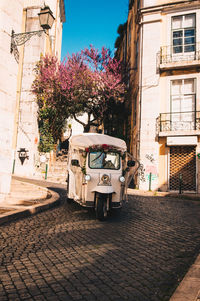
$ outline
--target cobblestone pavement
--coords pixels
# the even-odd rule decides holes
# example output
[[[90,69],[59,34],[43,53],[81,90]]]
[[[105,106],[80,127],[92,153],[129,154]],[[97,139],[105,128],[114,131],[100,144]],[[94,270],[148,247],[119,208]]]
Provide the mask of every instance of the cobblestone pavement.
[[[108,300],[121,301],[125,300],[138,301],[162,301],[169,300],[176,287],[200,251],[200,230],[199,226],[200,214],[200,203],[192,201],[155,197],[129,196],[129,201],[120,213],[115,213],[105,222],[97,221],[93,212],[82,209],[74,203],[68,204],[63,200],[60,206],[33,216],[1,226],[0,231],[1,262],[0,273],[1,280],[0,289],[0,300],[100,300],[104,301]],[[60,185],[57,190],[63,198],[63,191]]]

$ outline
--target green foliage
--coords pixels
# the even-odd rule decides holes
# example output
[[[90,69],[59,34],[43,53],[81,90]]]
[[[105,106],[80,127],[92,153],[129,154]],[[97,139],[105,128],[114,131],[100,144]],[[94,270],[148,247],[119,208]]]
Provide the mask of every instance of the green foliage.
[[[40,129],[40,139],[38,147],[38,151],[41,152],[51,152],[49,151],[53,150],[54,146],[52,134],[47,131],[44,130],[46,129]]]
[[[126,120],[127,116],[127,111],[126,111],[124,103],[115,103],[113,100],[108,107],[104,117],[104,129],[107,134],[112,136],[117,137],[121,139],[124,139],[124,120]]]
[[[38,107],[38,124],[40,136],[40,140],[38,148],[42,152],[48,152],[52,150],[57,142],[61,137],[65,126],[68,115],[66,103],[66,100],[60,92],[59,71],[59,63],[56,57],[47,57],[41,57],[40,61],[36,65],[35,70],[35,79],[32,86],[32,91],[36,96]]]
[[[127,23],[126,21],[124,24],[120,24],[118,27],[117,32],[119,35],[123,35],[126,29]]]
[[[54,140],[50,129],[51,125],[50,124],[51,114],[48,109],[49,108],[43,108],[45,109],[40,109],[38,114],[38,123],[40,135],[40,139],[38,147],[38,150],[41,152],[50,152],[52,149],[53,151],[54,144]]]
[[[121,24],[119,25],[117,30],[118,36],[116,39],[114,47],[117,49],[119,48],[123,40],[125,32],[126,32],[127,22],[123,24]]]
[[[122,41],[122,39],[119,35],[116,39],[114,46],[114,47],[118,49],[119,48]]]
[[[38,149],[41,152],[48,152],[52,150],[53,150],[54,146],[57,142],[61,135],[63,129],[65,125],[65,118],[62,119],[57,113],[56,108],[42,107],[44,108],[39,108],[38,117],[38,123],[40,135],[40,140],[39,144]]]

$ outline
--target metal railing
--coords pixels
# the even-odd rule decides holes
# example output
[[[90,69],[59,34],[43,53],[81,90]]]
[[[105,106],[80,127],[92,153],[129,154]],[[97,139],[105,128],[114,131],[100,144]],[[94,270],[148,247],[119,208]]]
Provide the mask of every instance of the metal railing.
[[[200,43],[196,43],[191,45],[190,44],[192,51],[194,48],[194,51],[187,52],[183,49],[187,46],[180,46],[182,50],[182,52],[178,53],[174,53],[174,47],[176,46],[163,46],[160,48],[160,52],[158,55],[160,63],[161,64],[172,63],[181,62],[185,62],[196,61],[200,60]]]
[[[157,128],[159,132],[172,131],[181,131],[196,130],[200,130],[200,111],[189,111],[187,112],[179,112],[165,113],[161,113],[158,119],[157,120]]]

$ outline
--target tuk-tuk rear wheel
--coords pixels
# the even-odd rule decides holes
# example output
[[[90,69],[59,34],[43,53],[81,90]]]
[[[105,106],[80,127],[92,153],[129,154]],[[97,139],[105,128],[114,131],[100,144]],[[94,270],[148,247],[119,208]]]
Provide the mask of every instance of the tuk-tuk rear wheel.
[[[95,207],[97,220],[98,219],[102,221],[106,219],[108,214],[107,209],[107,200],[105,196],[101,194],[97,194],[96,198],[96,202]]]

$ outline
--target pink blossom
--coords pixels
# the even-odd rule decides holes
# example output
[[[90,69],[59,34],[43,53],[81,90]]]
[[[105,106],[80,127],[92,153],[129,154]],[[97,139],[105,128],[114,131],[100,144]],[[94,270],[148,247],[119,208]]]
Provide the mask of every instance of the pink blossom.
[[[111,56],[110,50],[104,47],[100,50],[96,49],[90,44],[90,48],[86,48],[80,52],[67,57],[60,63],[55,56],[43,56],[35,68],[36,77],[33,83],[32,88],[33,93],[36,95],[39,107],[45,106],[58,108],[64,115],[65,111],[74,116],[78,116],[78,114],[86,112],[88,115],[88,122],[92,122],[92,119],[102,121],[104,114],[112,97],[117,102],[123,101],[123,96],[125,92],[125,86],[122,80],[121,63]]]

